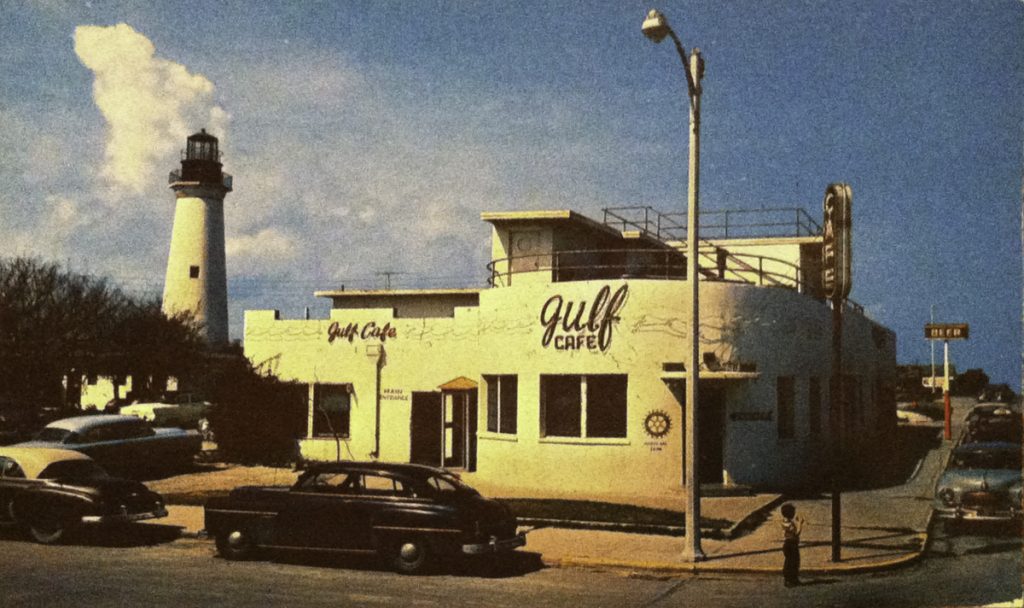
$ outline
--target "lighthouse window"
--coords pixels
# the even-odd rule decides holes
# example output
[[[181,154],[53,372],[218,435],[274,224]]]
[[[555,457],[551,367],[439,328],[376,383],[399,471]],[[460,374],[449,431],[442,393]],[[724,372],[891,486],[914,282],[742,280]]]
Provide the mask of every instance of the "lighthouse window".
[[[189,273],[190,278],[195,279],[199,278],[200,270],[199,266],[194,265],[190,266]]]
[[[627,375],[541,375],[541,417],[542,435],[549,437],[566,437],[615,438],[626,437]]]

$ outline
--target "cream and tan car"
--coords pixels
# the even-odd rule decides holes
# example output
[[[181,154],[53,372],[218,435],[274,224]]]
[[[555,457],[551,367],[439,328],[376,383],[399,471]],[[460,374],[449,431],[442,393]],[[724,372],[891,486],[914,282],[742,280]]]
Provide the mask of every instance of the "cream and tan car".
[[[0,451],[0,520],[24,527],[36,542],[47,544],[59,542],[71,530],[87,524],[121,524],[166,516],[167,512],[161,496],[149,490],[140,482],[112,477],[89,457],[79,452],[61,449],[2,447]]]

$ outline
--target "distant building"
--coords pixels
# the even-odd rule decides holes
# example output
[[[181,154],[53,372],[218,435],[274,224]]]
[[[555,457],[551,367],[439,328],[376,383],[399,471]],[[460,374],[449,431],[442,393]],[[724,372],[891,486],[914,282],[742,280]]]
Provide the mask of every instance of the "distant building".
[[[679,225],[651,210],[607,210],[603,224],[566,210],[482,214],[492,226],[490,281],[486,288],[317,292],[334,303],[328,320],[282,320],[275,310],[245,312],[245,356],[283,380],[301,383],[309,404],[307,434],[299,443],[303,458],[317,460],[380,458],[464,469],[511,487],[588,495],[667,492],[682,487],[687,336],[686,253]],[[804,213],[789,209],[783,226],[725,217],[719,235],[701,248],[700,477],[704,483],[774,487],[804,485],[818,480],[828,447],[831,313],[820,287],[821,230]],[[879,451],[895,427],[895,335],[850,304],[844,320],[845,428],[851,463],[862,453]]]

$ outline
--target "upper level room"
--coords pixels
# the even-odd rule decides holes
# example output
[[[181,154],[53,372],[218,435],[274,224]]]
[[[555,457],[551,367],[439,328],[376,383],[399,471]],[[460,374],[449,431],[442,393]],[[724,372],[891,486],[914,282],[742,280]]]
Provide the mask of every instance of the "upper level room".
[[[687,253],[685,213],[661,213],[649,207],[604,208],[600,222],[570,210],[503,212],[486,212],[480,217],[493,225],[489,284],[494,288],[537,281],[550,282],[627,278],[686,280]],[[820,299],[822,228],[808,213],[796,207],[750,210],[707,211],[700,214],[700,237],[697,252],[698,272],[702,279],[792,288]]]

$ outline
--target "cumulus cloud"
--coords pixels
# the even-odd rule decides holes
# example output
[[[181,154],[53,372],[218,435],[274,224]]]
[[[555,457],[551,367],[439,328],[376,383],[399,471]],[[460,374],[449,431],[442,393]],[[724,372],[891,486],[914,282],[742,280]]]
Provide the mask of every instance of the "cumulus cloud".
[[[198,126],[206,126],[210,132],[222,138],[230,116],[213,101],[214,85],[203,75],[190,73],[185,66],[157,56],[155,47],[149,39],[125,23],[112,26],[77,26],[74,36],[74,49],[79,59],[94,75],[93,98],[108,124],[103,176],[128,192],[141,193],[163,168],[158,164],[179,149],[186,136]]]
[[[242,235],[228,238],[225,245],[229,268],[231,274],[247,274],[252,275],[271,274],[284,268],[295,258],[297,251],[294,238],[275,228],[265,228],[254,234]]]

